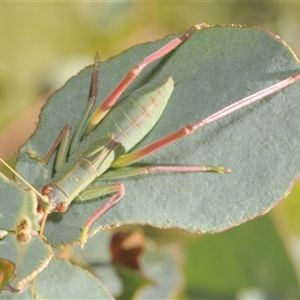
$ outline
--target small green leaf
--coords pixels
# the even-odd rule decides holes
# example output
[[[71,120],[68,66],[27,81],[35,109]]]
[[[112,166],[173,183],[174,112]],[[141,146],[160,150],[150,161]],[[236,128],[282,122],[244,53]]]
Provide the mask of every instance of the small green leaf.
[[[36,196],[34,192],[30,190],[25,190],[21,187],[15,182],[8,179],[5,175],[0,172],[0,229],[7,231],[17,231],[17,225],[24,220],[27,221],[31,231],[36,234],[39,229],[39,226],[36,219],[36,213],[37,203]]]
[[[10,234],[0,241],[0,258],[13,262],[15,266],[14,272],[15,276],[12,281],[9,282],[9,285],[16,290],[22,291],[24,285],[31,280],[38,274],[47,266],[53,255],[53,253],[50,246],[44,243],[44,242],[40,236],[35,236],[31,237],[29,241],[24,243],[17,240],[16,235]]]
[[[37,277],[36,286],[36,292],[39,297],[43,299],[113,299],[113,298],[99,280],[86,271],[78,267],[71,264],[66,260],[62,259],[53,259],[47,268]]]
[[[36,215],[37,203],[36,196],[33,191],[26,191],[15,182],[8,179],[0,172],[0,227],[2,231],[7,231],[8,234],[3,237],[0,241],[0,259],[11,262],[15,265],[14,272],[14,278],[9,282],[9,286],[14,290],[22,290],[25,283],[29,282],[33,278],[46,267],[53,254],[50,246],[46,244],[38,234],[39,226],[37,222],[37,213]]]
[[[37,299],[113,299],[104,286],[94,277],[88,272],[70,264],[67,260],[61,259],[53,259],[48,266],[36,279],[35,285],[30,287],[26,286],[23,293],[19,294],[14,294],[7,292],[1,292],[1,299],[33,299],[34,294]]]
[[[124,199],[108,211],[91,227],[90,234],[102,227],[139,223],[164,228],[179,228],[196,233],[223,231],[269,211],[288,193],[299,174],[300,166],[299,105],[300,83],[298,82],[258,103],[254,104],[208,126],[142,160],[141,163],[148,165],[220,165],[232,169],[232,174],[193,173],[185,174],[152,174],[123,180],[126,190]],[[129,88],[126,94],[154,78],[168,75],[174,78],[175,88],[168,105],[157,125],[137,147],[145,146],[188,124],[198,121],[241,99],[300,72],[299,63],[294,54],[282,40],[257,28],[228,27],[207,28],[194,33],[191,38],[171,53],[149,66]],[[36,133],[21,150],[18,159],[17,170],[37,188],[52,180],[54,156],[47,166],[29,158],[25,150],[31,150],[44,157],[65,124],[76,125],[89,97],[92,68],[87,68],[74,77],[54,95],[43,109]],[[55,246],[78,242],[83,224],[107,200],[102,198],[82,203],[73,203],[64,215],[53,214],[49,217],[45,230],[48,241]],[[107,62],[100,64],[98,105],[107,96],[132,66],[169,41],[173,37],[168,37],[163,40],[134,47]]]

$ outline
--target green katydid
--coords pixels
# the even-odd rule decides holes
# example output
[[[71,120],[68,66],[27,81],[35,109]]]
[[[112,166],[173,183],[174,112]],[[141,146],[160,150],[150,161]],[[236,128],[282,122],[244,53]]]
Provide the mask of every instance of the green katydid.
[[[203,120],[186,126],[163,138],[137,151],[130,152],[131,148],[139,143],[155,125],[161,116],[173,90],[173,79],[169,77],[156,79],[135,91],[129,96],[119,100],[122,93],[147,65],[167,54],[187,39],[196,30],[203,28],[205,24],[194,25],[188,32],[174,39],[166,45],[146,58],[140,63],[131,69],[126,76],[94,113],[90,116],[97,94],[97,86],[99,55],[96,55],[94,71],[92,77],[92,93],[81,119],[71,140],[71,129],[70,125],[65,125],[58,138],[45,157],[42,162],[47,163],[54,152],[60,144],[55,165],[56,173],[51,183],[43,186],[40,205],[44,212],[40,233],[42,235],[48,214],[54,211],[65,212],[72,200],[85,201],[102,195],[115,194],[87,220],[83,227],[82,242],[85,242],[89,227],[107,210],[121,200],[125,192],[123,183],[113,183],[94,189],[89,189],[89,185],[96,180],[111,179],[140,175],[152,172],[205,172],[212,171],[222,173],[229,173],[231,169],[226,169],[222,167],[198,166],[152,166],[128,170],[118,169],[124,166],[130,165],[167,145],[191,134],[196,130],[256,101],[261,99],[291,84],[300,78],[300,75],[291,76],[285,80],[241,100],[225,108]],[[114,169],[109,174],[105,173],[108,169]],[[38,158],[35,153],[30,153],[32,157]],[[89,145],[82,149],[82,144]]]

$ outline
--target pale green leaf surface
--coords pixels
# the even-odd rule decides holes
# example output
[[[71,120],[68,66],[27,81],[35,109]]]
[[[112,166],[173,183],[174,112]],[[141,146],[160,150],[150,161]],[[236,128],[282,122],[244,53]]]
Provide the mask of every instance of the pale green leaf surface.
[[[1,296],[1,300],[8,300],[12,299],[13,300],[20,299],[24,300],[25,299],[32,299],[32,293],[28,287],[26,286],[25,285],[23,292],[19,294],[8,292],[10,291],[1,291],[0,298]]]
[[[9,179],[4,175],[0,171],[0,229],[10,231],[16,231],[17,224],[22,220],[26,219],[27,220],[32,231],[39,231],[39,226],[36,219],[36,211],[37,203],[36,196],[33,191],[26,191],[15,182]]]
[[[207,174],[155,174],[122,180],[126,188],[126,194],[123,200],[101,217],[91,228],[91,233],[100,226],[112,226],[133,223],[149,224],[153,226],[169,228],[180,228],[196,233],[222,231],[265,213],[283,198],[299,175],[300,163],[299,150],[300,146],[299,129],[300,108],[298,104],[300,84],[296,83],[264,101],[255,104],[206,127],[187,138],[177,142],[144,159],[142,163],[148,164],[193,165],[197,164],[222,165],[232,169],[232,175]],[[165,112],[155,128],[138,146],[146,145],[176,130],[185,125],[202,119],[216,112],[224,107],[290,76],[300,72],[299,64],[291,50],[278,38],[256,28],[244,28],[222,27],[205,29],[193,34],[191,38],[170,54],[148,67],[129,89],[133,90],[155,77],[169,75],[174,78],[175,88]],[[53,171],[53,158],[47,167],[30,158],[24,152],[28,149],[35,151],[41,156],[45,155],[64,124],[68,123],[75,127],[88,98],[90,86],[92,68],[87,68],[73,78],[60,90],[51,99],[42,111],[41,120],[35,134],[21,150],[18,160],[17,170],[37,188],[50,181]],[[104,200],[97,199],[81,203],[73,203],[64,215],[54,214],[48,218],[45,234],[51,244],[56,246],[77,241],[81,234],[80,230],[85,222],[102,204]],[[102,101],[132,66],[169,41],[171,36],[163,40],[134,47],[120,55],[100,65],[98,103]]]
[[[33,236],[28,242],[24,243],[17,241],[16,235],[10,234],[0,241],[0,258],[7,260],[14,263],[15,267],[14,272],[15,276],[13,280],[9,282],[9,285],[15,289],[23,290],[23,285],[28,282],[32,279],[47,266],[53,255],[53,253],[50,246],[45,243],[40,236]]]
[[[36,217],[37,202],[35,192],[25,190],[16,183],[10,180],[0,172],[0,228],[8,231],[8,233],[4,238],[0,240],[0,258],[15,264],[14,273],[15,277],[8,283],[12,288],[18,290],[22,290],[24,284],[33,278],[37,274],[45,268],[53,254],[50,246],[46,244],[38,234],[39,226]],[[27,226],[21,230],[18,225],[25,220]],[[23,237],[19,238],[19,234],[23,234]],[[25,243],[23,239],[27,240]]]
[[[44,299],[113,299],[109,293],[99,280],[86,271],[78,267],[71,264],[66,260],[62,259],[53,259],[47,268],[37,278],[37,294]]]
[[[89,273],[76,266],[70,264],[67,260],[61,259],[53,259],[45,270],[37,277],[35,287],[36,299],[113,299],[104,286],[94,277]],[[14,294],[7,292],[2,292],[1,299],[32,299],[32,293],[26,287],[23,294]]]

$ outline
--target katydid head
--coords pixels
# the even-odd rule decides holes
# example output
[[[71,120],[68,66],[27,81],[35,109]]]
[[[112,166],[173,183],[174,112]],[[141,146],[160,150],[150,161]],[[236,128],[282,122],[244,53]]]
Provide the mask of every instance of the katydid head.
[[[42,188],[41,192],[43,196],[45,196],[48,201],[41,204],[42,207],[50,213],[53,212],[58,211],[56,212],[62,213],[66,212],[69,206],[69,205],[68,201],[62,200],[57,200],[59,199],[65,199],[66,196],[58,189],[53,189],[53,185],[51,184],[47,184],[42,187]],[[64,197],[60,198],[60,196]]]
[[[44,230],[47,219],[49,214],[53,212],[57,212],[62,213],[66,212],[70,204],[66,201],[57,201],[57,198],[53,196],[53,191],[56,192],[61,190],[53,189],[53,184],[47,184],[42,187],[41,192],[43,196],[43,197],[39,203],[38,208],[40,211],[40,235],[43,235]]]

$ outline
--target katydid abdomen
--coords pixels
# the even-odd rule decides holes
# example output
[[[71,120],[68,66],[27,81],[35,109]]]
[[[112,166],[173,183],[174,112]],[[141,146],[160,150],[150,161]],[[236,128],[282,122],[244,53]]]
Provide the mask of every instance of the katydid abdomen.
[[[138,144],[152,129],[160,118],[174,89],[174,82],[172,77],[164,77],[155,79],[123,98],[113,106],[109,112],[105,117],[93,131],[93,140],[97,139],[101,137],[113,134],[116,141],[122,144],[126,152]]]

